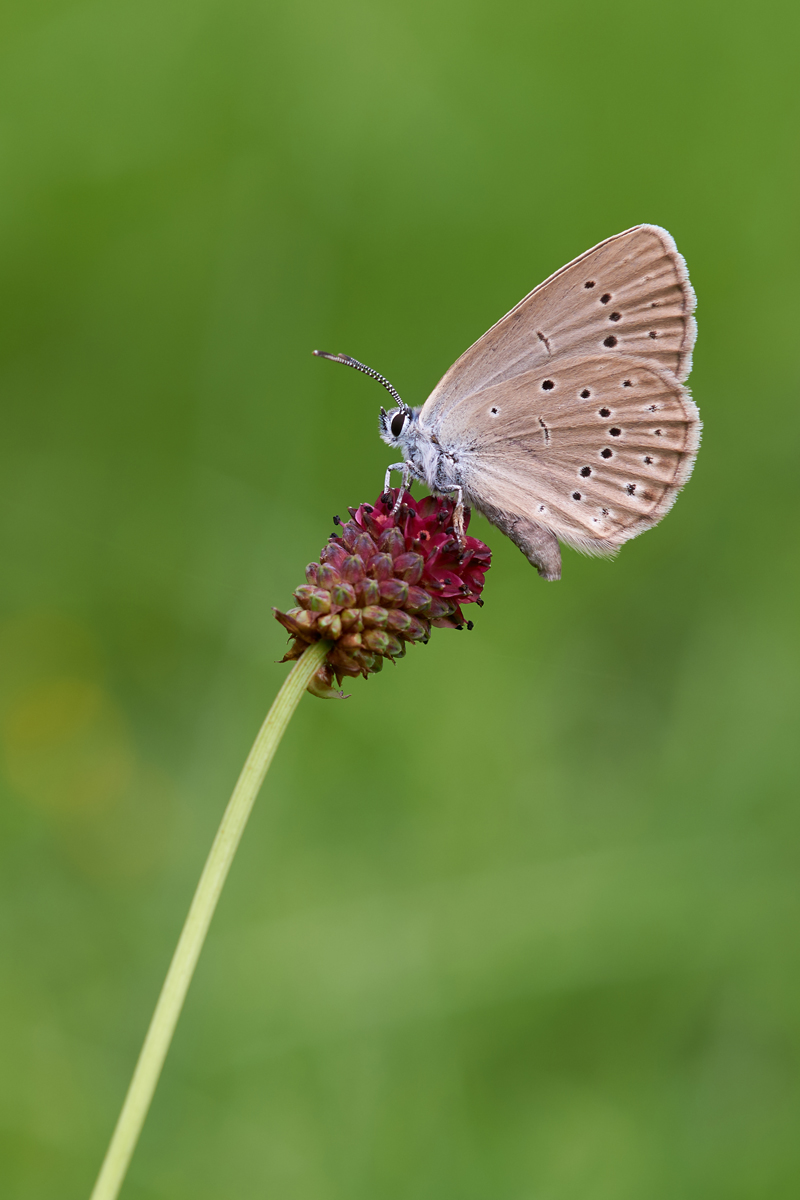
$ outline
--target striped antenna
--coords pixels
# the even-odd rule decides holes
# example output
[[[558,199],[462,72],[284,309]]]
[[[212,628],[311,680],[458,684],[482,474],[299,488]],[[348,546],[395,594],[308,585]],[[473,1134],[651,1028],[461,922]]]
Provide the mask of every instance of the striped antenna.
[[[369,376],[379,382],[392,396],[400,407],[404,409],[409,408],[402,400],[397,391],[386,378],[372,368],[345,354],[333,354],[314,349],[313,355],[349,366]]]

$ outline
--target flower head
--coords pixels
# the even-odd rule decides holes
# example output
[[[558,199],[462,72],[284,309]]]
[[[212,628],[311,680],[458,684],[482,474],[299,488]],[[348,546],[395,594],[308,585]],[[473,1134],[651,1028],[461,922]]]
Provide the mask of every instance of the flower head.
[[[298,658],[310,643],[324,638],[333,644],[327,658],[308,688],[318,696],[334,696],[332,680],[378,672],[385,660],[404,656],[407,642],[428,642],[432,626],[457,629],[472,628],[472,622],[465,620],[461,605],[479,602],[491,556],[490,548],[476,538],[456,536],[456,506],[450,499],[428,496],[418,502],[406,491],[396,512],[397,489],[382,494],[374,505],[364,504],[348,510],[351,517],[338,535],[332,535],[316,561],[306,568],[307,583],[294,592],[298,606],[285,613],[275,609],[275,616],[295,639],[283,661]],[[469,525],[469,509],[464,511],[464,531]]]

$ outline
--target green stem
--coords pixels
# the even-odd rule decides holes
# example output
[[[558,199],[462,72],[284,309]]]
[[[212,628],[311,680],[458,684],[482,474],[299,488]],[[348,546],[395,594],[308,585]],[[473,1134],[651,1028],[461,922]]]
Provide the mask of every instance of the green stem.
[[[307,649],[285,680],[255,740],[227,806],[201,876],[150,1024],[120,1115],[90,1200],[115,1200],[122,1184],[150,1105],[199,956],[224,883],[255,800],[278,745],[311,677],[321,664],[330,646],[328,642],[316,642]]]

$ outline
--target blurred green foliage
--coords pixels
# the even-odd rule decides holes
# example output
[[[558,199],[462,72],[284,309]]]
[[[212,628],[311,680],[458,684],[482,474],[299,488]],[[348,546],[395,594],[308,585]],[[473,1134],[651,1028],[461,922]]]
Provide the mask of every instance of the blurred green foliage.
[[[310,357],[315,346],[352,353],[387,374],[407,401],[419,404],[453,359],[540,279],[599,240],[643,220],[666,225],[686,257],[699,298],[699,339],[692,384],[706,428],[695,476],[665,522],[606,564],[566,552],[563,582],[543,585],[512,544],[478,521],[496,556],[474,633],[443,632],[340,704],[305,699],[282,747],[234,867],[124,1193],[125,1200],[275,1196],[285,1200],[775,1200],[800,1193],[797,525],[799,253],[797,5],[679,0],[673,4],[443,0],[259,3],[254,0],[8,0],[0,12],[0,418],[2,854],[0,873],[0,1191],[15,1200],[88,1195],[208,845],[249,743],[286,670],[270,604],[284,605],[330,531],[331,514],[378,493],[389,451],[377,440],[375,383]]]

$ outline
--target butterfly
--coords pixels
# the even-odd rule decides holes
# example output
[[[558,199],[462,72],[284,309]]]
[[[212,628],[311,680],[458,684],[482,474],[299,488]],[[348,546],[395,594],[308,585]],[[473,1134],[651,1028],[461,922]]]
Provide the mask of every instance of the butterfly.
[[[386,470],[386,489],[393,470],[425,483],[433,493],[456,495],[459,513],[470,504],[510,538],[547,581],[561,576],[560,541],[588,554],[613,555],[625,542],[655,525],[667,512],[692,471],[702,430],[698,411],[686,387],[696,333],[695,297],[684,261],[670,235],[658,226],[640,225],[603,241],[550,276],[497,322],[452,365],[420,408],[408,407],[385,377],[349,356],[313,352],[363,371],[384,384],[398,404],[388,412],[381,408],[379,432],[385,442],[401,451],[404,459]]]

